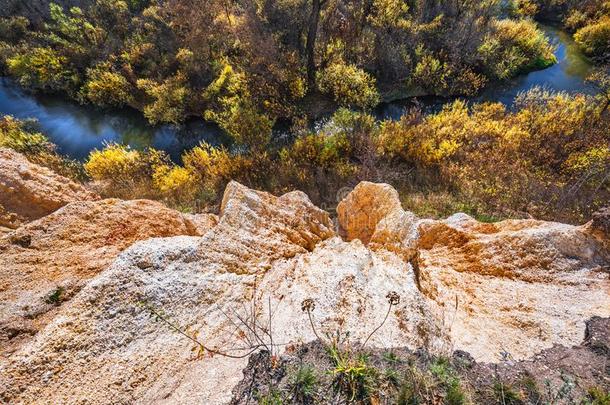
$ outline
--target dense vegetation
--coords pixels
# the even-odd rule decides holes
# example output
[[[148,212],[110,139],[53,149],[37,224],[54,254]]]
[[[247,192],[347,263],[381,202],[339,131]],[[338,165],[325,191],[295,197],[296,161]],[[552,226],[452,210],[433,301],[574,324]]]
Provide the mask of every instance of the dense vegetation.
[[[157,198],[186,210],[217,204],[225,184],[232,179],[277,193],[297,188],[306,191],[317,204],[334,203],[337,189],[361,180],[388,181],[400,190],[406,207],[424,215],[443,215],[459,210],[486,218],[528,215],[579,223],[610,199],[608,176],[610,172],[610,77],[603,67],[592,78],[599,88],[598,96],[554,94],[537,88],[520,96],[511,110],[501,104],[474,104],[456,101],[430,116],[415,108],[398,121],[377,122],[369,111],[383,99],[408,95],[474,95],[490,81],[505,80],[523,72],[554,63],[553,48],[533,20],[555,18],[567,27],[585,52],[600,63],[608,60],[609,2],[600,0],[429,1],[413,0],[307,0],[209,1],[201,8],[195,0],[92,0],[87,7],[66,9],[52,3],[46,24],[18,16],[0,19],[0,69],[33,90],[66,93],[80,101],[102,107],[132,106],[141,109],[151,123],[179,123],[192,114],[218,123],[234,142],[230,148],[215,148],[205,143],[183,154],[181,164],[173,163],[164,152],[152,149],[140,151],[113,144],[91,154],[83,167],[62,158],[32,125],[7,118],[0,122],[0,145],[12,147],[72,177],[90,177],[104,196]],[[289,142],[273,141],[272,129],[279,118],[292,124]],[[307,121],[321,112],[339,108],[319,130],[311,130]]]
[[[185,153],[181,165],[173,164],[164,152],[152,149],[140,151],[114,144],[92,153],[83,168],[96,183],[101,194],[126,198],[141,197],[161,199],[178,208],[192,210],[217,204],[227,183],[233,179],[253,187],[278,193],[294,189],[304,190],[317,204],[335,203],[337,190],[344,186],[367,180],[389,182],[400,190],[405,207],[423,215],[446,215],[456,211],[465,211],[484,219],[532,216],[571,222],[583,222],[594,211],[610,201],[610,78],[600,73],[597,80],[606,90],[596,97],[574,96],[535,89],[518,97],[514,111],[499,103],[476,104],[469,107],[463,100],[446,105],[438,114],[425,115],[415,109],[398,121],[377,121],[367,113],[339,109],[319,131],[303,131],[291,144],[282,146],[268,140],[248,148],[225,149],[203,144]],[[6,117],[0,126],[0,145],[10,145],[10,139],[38,139],[39,133],[23,131],[14,120]]]
[[[515,14],[528,15],[540,19],[559,20],[567,30],[573,33],[576,41],[584,52],[598,62],[610,63],[610,1],[604,0],[517,0],[514,4]]]
[[[416,94],[475,95],[487,82],[507,79],[519,73],[554,63],[551,44],[531,20],[518,17],[508,19],[498,0],[456,0],[437,2],[414,0],[333,0],[237,1],[209,0],[203,8],[194,0],[96,0],[88,7],[65,9],[51,2],[49,22],[36,25],[19,15],[0,20],[0,67],[25,86],[43,91],[64,92],[81,101],[103,107],[129,105],[141,109],[152,123],[168,122],[177,123],[192,115],[215,121],[229,133],[243,141],[254,134],[266,134],[277,118],[288,118],[296,122],[338,105],[360,109],[370,108],[384,98]]]

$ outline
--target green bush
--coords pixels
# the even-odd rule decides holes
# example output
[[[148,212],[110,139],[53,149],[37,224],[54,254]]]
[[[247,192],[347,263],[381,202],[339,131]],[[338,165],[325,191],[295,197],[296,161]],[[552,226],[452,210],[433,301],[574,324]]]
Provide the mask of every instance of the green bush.
[[[87,70],[87,79],[81,91],[84,97],[91,102],[96,105],[104,107],[110,106],[119,107],[132,102],[133,98],[133,90],[130,84],[124,76],[111,70],[110,64],[104,63]]]
[[[28,19],[22,16],[13,16],[6,18],[0,18],[0,41],[7,41],[11,43],[14,43],[23,39],[24,39],[28,31],[29,21]]]
[[[163,152],[150,148],[145,151],[133,150],[127,146],[111,143],[101,150],[92,151],[84,165],[84,169],[89,176],[98,183],[99,191],[102,195],[128,199],[137,198],[161,198],[159,191],[154,187],[153,176],[158,167],[171,165],[169,157]],[[171,191],[169,185],[166,191]]]
[[[69,62],[67,58],[58,54],[54,49],[46,47],[36,47],[15,55],[7,60],[7,64],[10,74],[16,77],[20,84],[24,86],[53,91],[63,90],[67,91],[73,89],[78,79],[69,67]]]
[[[267,147],[271,138],[272,130],[275,121],[257,108],[256,104],[251,95],[246,75],[237,71],[229,64],[225,62],[217,77],[206,89],[203,95],[209,106],[204,112],[204,117],[219,124],[219,126],[229,134],[235,142],[252,150],[261,151]]]
[[[164,123],[172,123],[177,124],[183,121],[185,117],[190,95],[190,91],[186,83],[186,79],[183,75],[179,74],[171,77],[160,83],[149,79],[138,79],[137,84],[138,88],[144,91],[152,101],[144,106],[144,114],[151,124]]]
[[[54,146],[42,133],[38,132],[33,129],[33,122],[25,122],[17,120],[10,116],[4,116],[0,121],[0,147],[6,147],[27,155],[35,155],[54,152]]]
[[[353,65],[338,63],[334,63],[325,69],[317,73],[316,79],[318,87],[322,93],[331,94],[336,102],[340,105],[350,107],[369,108],[373,107],[379,103],[379,95],[376,88],[376,82],[375,78],[361,69]]]
[[[479,47],[478,52],[487,70],[491,76],[500,79],[507,79],[529,70],[545,68],[555,63],[554,49],[544,34],[537,28],[535,23],[529,20],[516,20],[505,19],[496,20],[492,26],[492,30]]]
[[[291,384],[294,398],[299,403],[305,404],[310,403],[314,400],[318,383],[318,379],[314,368],[306,365],[300,367],[297,371]]]
[[[78,180],[84,179],[85,175],[79,163],[59,155],[55,149],[55,145],[50,142],[46,136],[39,132],[35,121],[19,121],[10,116],[5,116],[0,119],[0,147],[4,147],[12,149],[23,154],[31,161],[37,164],[48,167],[60,174]]]
[[[574,38],[585,54],[594,57],[608,57],[610,54],[610,17],[607,17],[600,20],[599,22],[588,25],[580,29],[575,33]]]

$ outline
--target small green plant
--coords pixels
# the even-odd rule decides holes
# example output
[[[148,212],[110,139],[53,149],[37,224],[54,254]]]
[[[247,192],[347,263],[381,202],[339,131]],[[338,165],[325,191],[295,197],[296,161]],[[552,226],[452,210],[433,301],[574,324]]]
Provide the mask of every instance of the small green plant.
[[[521,403],[521,397],[519,393],[512,386],[505,383],[501,381],[496,381],[493,386],[494,395],[498,403],[503,404],[501,405],[517,404]]]
[[[545,384],[547,391],[547,398],[550,404],[567,402],[570,403],[574,402],[572,392],[575,385],[574,381],[570,377],[566,375],[562,371],[560,377],[563,383],[559,389],[555,392],[549,380],[545,380]]]
[[[457,379],[452,381],[450,385],[447,388],[445,400],[447,404],[454,405],[461,405],[466,403],[466,396],[458,380]]]
[[[441,385],[445,390],[445,403],[452,405],[460,405],[466,403],[466,396],[461,386],[459,377],[452,367],[448,359],[444,358],[439,358],[432,363],[430,367],[430,371],[435,378],[439,381]]]
[[[540,403],[541,399],[542,399],[542,395],[536,382],[532,377],[528,375],[522,379],[519,384],[522,388],[530,403]]]
[[[268,393],[258,398],[258,404],[261,405],[282,405],[283,401],[281,393],[277,390],[271,389]]]
[[[58,287],[46,298],[45,302],[48,304],[52,304],[57,306],[61,304],[61,303],[64,299],[64,294],[65,290],[62,286]]]
[[[395,352],[391,351],[388,351],[383,354],[383,359],[387,362],[392,365],[395,365],[401,362],[400,358],[399,358]]]
[[[433,400],[432,396],[434,395],[433,382],[431,381],[429,373],[422,373],[416,366],[412,365],[407,371],[395,401],[397,405],[416,405],[429,403]]]
[[[293,398],[299,403],[305,404],[312,403],[315,397],[316,391],[316,387],[318,383],[318,378],[314,369],[310,366],[301,366],[297,371],[292,382]]]
[[[591,405],[610,405],[610,392],[606,391],[599,387],[593,387],[588,390],[589,401]]]
[[[398,371],[393,368],[389,368],[385,370],[384,374],[384,378],[391,386],[395,387],[399,387],[400,385],[400,379]]]
[[[350,401],[360,401],[369,399],[376,389],[378,378],[378,373],[376,369],[369,364],[367,355],[362,353],[355,354],[348,350],[341,350],[336,346],[331,346],[328,350],[333,366],[331,373],[335,390],[342,394]]]
[[[389,384],[395,388],[398,388],[400,385],[400,377],[398,372],[395,367],[400,364],[401,360],[396,354],[396,353],[390,350],[383,354],[383,359],[390,365],[385,371],[384,375],[385,379]]]

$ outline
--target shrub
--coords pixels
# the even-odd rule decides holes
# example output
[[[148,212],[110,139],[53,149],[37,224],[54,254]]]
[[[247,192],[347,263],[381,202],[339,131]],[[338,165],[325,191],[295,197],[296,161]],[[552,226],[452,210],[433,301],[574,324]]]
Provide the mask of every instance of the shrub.
[[[588,25],[580,29],[574,34],[574,38],[585,54],[594,57],[607,58],[610,54],[610,17],[606,17],[595,23]]]
[[[564,25],[569,29],[574,31],[579,29],[586,25],[588,21],[588,16],[578,9],[574,9],[569,12],[568,16],[564,19]]]
[[[110,106],[119,107],[125,104],[129,104],[133,99],[131,86],[125,77],[119,73],[111,71],[110,63],[103,63],[93,68],[87,70],[87,79],[81,91],[84,97],[94,104],[100,106],[105,107]]]
[[[203,97],[210,104],[204,112],[204,117],[219,124],[237,143],[253,150],[261,151],[265,149],[271,138],[271,132],[275,121],[259,110],[251,96],[246,75],[240,72],[236,72],[231,65],[225,64],[214,81],[210,84],[204,92]]]
[[[441,61],[420,45],[416,51],[418,61],[411,78],[411,84],[422,87],[425,90],[434,94],[441,94],[447,90],[448,84],[447,64]]]
[[[445,397],[445,402],[449,405],[461,405],[466,403],[466,396],[461,386],[459,377],[450,365],[448,360],[444,359],[438,359],[430,365],[430,370],[432,374],[440,383],[445,390],[446,394]]]
[[[319,90],[324,93],[331,94],[338,104],[343,106],[364,108],[364,109],[373,107],[379,103],[379,95],[377,91],[375,78],[364,71],[352,65],[340,63],[334,63],[325,69],[317,73],[316,80]]]
[[[525,71],[544,68],[555,63],[554,49],[544,34],[536,27],[535,23],[529,20],[516,20],[505,19],[496,20],[492,26],[492,30],[486,37],[477,50],[490,75],[499,79],[507,79]]]
[[[151,124],[166,123],[171,123],[178,124],[184,120],[186,113],[186,109],[189,101],[190,93],[186,83],[186,79],[182,74],[178,74],[169,78],[160,83],[152,80],[144,79],[137,80],[137,87],[145,92],[152,101],[144,107],[144,114]]]
[[[60,286],[55,289],[50,295],[49,294],[45,300],[46,304],[51,304],[57,306],[59,306],[65,298],[64,296],[65,290],[64,288]]]
[[[441,112],[426,116],[415,113],[405,115],[399,122],[382,122],[376,142],[382,159],[405,163],[413,173],[407,187],[410,199],[424,189],[427,197],[408,203],[422,205],[413,209],[428,213],[437,209],[441,213],[459,208],[480,215],[498,217],[526,212],[543,217],[556,219],[558,214],[573,223],[586,220],[586,212],[595,211],[608,194],[606,177],[610,169],[610,160],[607,147],[607,114],[600,114],[597,100],[580,95],[573,96],[534,89],[517,97],[514,111],[509,111],[500,103],[476,104],[469,109],[461,100],[445,106]],[[434,201],[433,196],[443,197]]]
[[[185,167],[195,178],[202,196],[210,196],[203,199],[213,200],[221,196],[226,184],[232,180],[238,181],[251,187],[268,188],[267,180],[274,177],[270,157],[266,152],[245,154],[233,154],[224,148],[216,148],[206,143],[201,143],[200,145],[183,154],[182,159]]]
[[[289,184],[291,188],[298,188],[306,192],[312,198],[317,201],[324,201],[328,198],[357,171],[357,167],[350,161],[351,147],[348,137],[345,133],[328,134],[321,132],[306,135],[299,138],[290,146],[281,150],[279,156],[283,183]]]
[[[300,367],[297,371],[291,384],[294,397],[295,400],[303,404],[312,403],[315,397],[318,380],[315,370],[313,367],[305,365]]]
[[[333,385],[336,390],[346,397],[349,403],[365,401],[371,397],[375,392],[377,388],[378,378],[378,370],[368,364],[368,357],[363,354],[357,354],[353,353],[348,349],[344,351],[335,346],[328,347],[329,354],[332,364],[331,374],[333,378]]]
[[[154,187],[159,191],[164,198],[168,199],[172,204],[184,207],[188,204],[193,202],[197,193],[197,188],[195,182],[195,177],[190,171],[183,167],[174,165],[163,164],[155,167],[152,178]]]
[[[269,144],[274,123],[268,116],[257,111],[253,104],[247,101],[240,101],[226,110],[223,114],[216,116],[216,120],[220,125],[238,144],[246,146],[250,149],[255,150],[264,150]]]
[[[268,393],[264,395],[260,395],[258,398],[258,404],[261,405],[283,405],[284,402],[283,402],[281,394],[279,391],[271,389]]]
[[[54,91],[63,90],[69,90],[73,88],[78,79],[69,67],[68,59],[60,55],[51,48],[36,47],[17,54],[7,60],[7,64],[10,74],[16,77],[19,82],[22,86]]]
[[[610,405],[610,392],[607,391],[599,387],[593,387],[588,390],[588,396],[591,401],[591,405]]]
[[[537,14],[539,10],[539,6],[536,4],[535,0],[513,0],[511,5],[512,9],[511,11],[516,15],[520,17],[533,17]]]
[[[99,192],[103,195],[128,199],[133,198],[161,198],[158,191],[153,185],[153,175],[159,166],[170,165],[169,157],[165,153],[151,148],[145,151],[133,150],[127,146],[112,143],[107,145],[104,149],[92,151],[84,165],[85,172],[94,180],[98,181]]]
[[[495,381],[493,385],[494,396],[497,402],[508,405],[514,404],[518,404],[522,403],[522,399],[520,393],[513,388],[512,386],[499,381]]]
[[[119,178],[131,178],[136,176],[142,169],[142,156],[139,151],[130,149],[129,147],[113,143],[108,145],[102,150],[95,150],[91,152],[84,166],[89,176],[95,180],[111,180]]]
[[[10,148],[26,155],[35,155],[45,153],[50,153],[54,152],[54,145],[41,133],[32,129],[32,122],[25,122],[17,120],[10,116],[4,116],[0,121],[0,146]]]
[[[24,38],[28,31],[29,20],[22,16],[13,16],[6,18],[0,18],[0,40],[7,41],[11,43],[14,43]]]

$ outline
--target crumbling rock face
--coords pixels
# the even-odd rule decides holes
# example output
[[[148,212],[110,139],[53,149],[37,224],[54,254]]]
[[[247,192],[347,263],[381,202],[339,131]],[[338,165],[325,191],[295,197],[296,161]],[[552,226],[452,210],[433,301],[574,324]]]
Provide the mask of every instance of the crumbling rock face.
[[[259,346],[261,339],[280,354],[295,344],[309,342],[317,338],[301,305],[306,298],[314,301],[311,315],[317,334],[349,332],[351,342],[361,342],[379,325],[389,307],[386,294],[393,290],[401,297],[384,326],[369,340],[369,346],[420,348],[446,354],[455,349],[469,350],[476,360],[496,361],[500,352],[519,360],[556,344],[569,345],[583,340],[586,320],[592,316],[610,316],[610,286],[605,268],[608,262],[607,245],[586,228],[531,220],[483,224],[461,213],[442,221],[420,220],[401,208],[396,192],[389,186],[362,182],[338,207],[342,239],[335,234],[328,214],[314,206],[304,194],[296,191],[280,197],[252,190],[233,182],[226,188],[217,225],[196,233],[204,236],[177,236],[140,241],[126,250],[102,272],[92,271],[86,285],[58,310],[57,315],[27,343],[0,364],[0,398],[8,403],[67,402],[107,403],[109,397],[116,403],[227,403],[231,398],[231,390],[241,379],[247,359],[220,356],[199,358],[192,350],[194,343],[172,329],[176,326],[195,334],[210,348],[237,356]],[[20,231],[6,236],[9,252],[40,247],[39,235]],[[48,227],[56,226],[57,216],[71,205],[44,219]],[[67,232],[57,237],[70,241],[71,233]],[[108,236],[95,247],[102,250]],[[36,289],[34,281],[22,289]],[[154,316],[161,316],[162,322],[153,322]]]
[[[195,233],[202,236],[218,224],[218,216],[213,214],[205,213],[200,214],[185,214],[184,217],[193,225],[195,229]]]
[[[236,182],[230,182],[226,188],[221,206],[221,214],[219,223],[210,234],[206,236],[196,250],[184,260],[191,262],[199,262],[204,261],[211,267],[220,271],[242,274],[259,274],[268,270],[275,260],[291,258],[298,254],[313,250],[317,243],[334,235],[333,226],[328,213],[314,206],[304,193],[295,191],[276,198],[270,194],[251,190]]]
[[[0,350],[0,354],[12,351],[52,319],[57,312],[62,302],[69,300],[90,279],[102,271],[125,249],[135,242],[155,237],[179,235],[200,235],[205,232],[205,214],[200,215],[197,225],[176,211],[168,209],[159,203],[145,200],[125,201],[109,199],[95,202],[81,202],[69,204],[52,214],[23,226],[0,239]],[[208,221],[210,228],[213,224],[213,217]]]
[[[601,241],[609,242],[610,238],[610,206],[598,210],[593,216],[592,219],[589,223],[585,225],[586,230],[587,230]]]
[[[340,230],[340,234],[348,241],[358,239],[372,250],[385,249],[393,252],[401,256],[408,262],[416,253],[417,233],[417,219],[414,214],[403,210],[396,190],[388,184],[379,184],[367,182],[361,182],[354,189],[337,207],[337,211]]]
[[[522,360],[554,344],[570,346],[580,342],[584,335],[584,321],[591,316],[610,316],[610,284],[607,271],[610,256],[606,246],[582,228],[569,225],[530,220],[509,220],[493,224],[482,224],[464,214],[457,214],[443,221],[421,221],[419,228],[419,280],[422,293],[437,304],[437,308],[442,313],[454,346],[469,352],[478,359],[486,361],[497,361],[503,352]]]
[[[607,392],[609,385],[608,377],[610,354],[610,318],[593,317],[585,322],[586,331],[584,340],[577,345],[569,347],[558,345],[543,350],[531,358],[526,360],[516,361],[510,357],[499,364],[473,363],[469,365],[464,376],[467,381],[477,388],[482,387],[481,392],[485,392],[484,387],[491,387],[500,380],[508,387],[517,387],[528,379],[536,383],[543,394],[546,388],[546,402],[541,397],[539,403],[547,403],[551,402],[568,404],[579,403],[581,398],[586,398],[589,390],[596,387]],[[496,402],[493,398],[484,398],[478,403],[489,403]],[[542,393],[535,393],[531,399],[530,403],[536,403],[536,397]]]
[[[358,240],[346,242],[336,237],[319,244],[313,252],[301,256],[296,260],[278,263],[267,273],[258,286],[258,300],[264,302],[270,295],[277,308],[274,312],[274,319],[278,325],[291,325],[283,328],[279,337],[282,341],[305,342],[316,339],[307,316],[300,306],[305,299],[314,299],[316,309],[312,312],[319,336],[333,335],[338,331],[349,332],[352,342],[362,342],[381,321],[388,310],[389,305],[386,296],[392,290],[400,296],[400,303],[392,309],[392,317],[388,320],[383,332],[372,336],[369,345],[380,347],[393,347],[401,345],[412,347],[425,347],[431,350],[438,351],[449,348],[449,342],[440,325],[441,320],[435,317],[428,304],[418,291],[412,266],[396,254],[385,251],[370,251]]]
[[[332,224],[327,214],[312,205],[304,194],[296,192],[279,197],[251,190],[232,182],[227,188],[218,225],[199,238],[189,237],[161,238],[138,243],[121,255],[109,269],[94,279],[62,309],[61,314],[22,349],[11,357],[0,373],[0,398],[10,402],[33,402],[42,397],[46,401],[104,403],[110,398],[119,403],[141,402],[147,403],[164,398],[168,401],[181,402],[219,403],[230,397],[230,388],[241,376],[235,371],[243,368],[243,360],[217,357],[194,363],[188,341],[159,324],[151,321],[148,306],[159,309],[179,325],[196,327],[209,345],[217,345],[223,350],[245,344],[236,340],[233,320],[224,315],[242,308],[255,293],[257,276],[269,271],[273,264],[280,263],[313,249],[318,242],[333,236]]]
[[[0,227],[15,228],[24,222],[40,218],[71,202],[94,200],[98,198],[82,186],[66,178],[55,173],[49,169],[30,162],[22,155],[10,149],[0,148]]]

